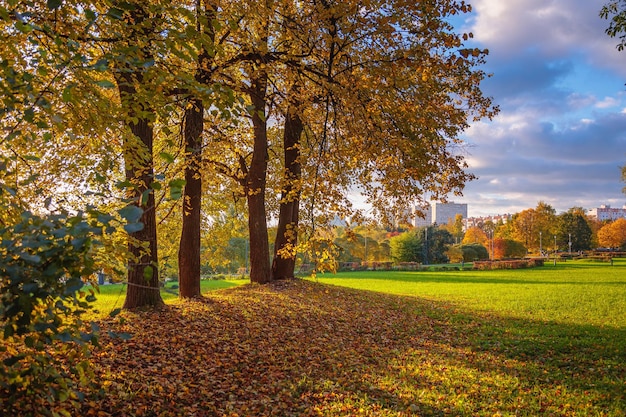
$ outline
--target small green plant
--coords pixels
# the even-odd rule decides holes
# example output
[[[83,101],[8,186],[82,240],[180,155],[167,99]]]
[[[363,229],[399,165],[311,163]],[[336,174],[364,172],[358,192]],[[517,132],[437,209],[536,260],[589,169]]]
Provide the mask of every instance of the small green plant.
[[[90,307],[89,302],[95,299],[93,289],[83,292],[83,279],[94,272],[91,251],[94,238],[102,233],[102,227],[89,222],[81,215],[60,214],[41,217],[25,210],[15,224],[0,228],[0,328],[4,342],[0,347],[0,415],[70,415],[66,407],[75,407],[81,397],[78,388],[89,381],[88,343],[96,343],[96,327],[82,321],[80,317]],[[55,408],[52,404],[64,404]]]

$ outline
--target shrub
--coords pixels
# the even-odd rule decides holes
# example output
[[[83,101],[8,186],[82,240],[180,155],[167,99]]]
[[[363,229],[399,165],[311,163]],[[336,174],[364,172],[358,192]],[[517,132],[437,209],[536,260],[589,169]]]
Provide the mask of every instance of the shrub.
[[[512,259],[510,260],[486,261],[482,261],[474,262],[473,268],[479,270],[511,269],[517,269],[535,267],[544,265],[544,259]]]
[[[92,226],[80,215],[71,216],[66,213],[43,218],[24,211],[16,225],[0,227],[0,327],[4,343],[0,347],[0,395],[3,399],[0,408],[0,415],[69,415],[68,410],[55,408],[51,404],[62,402],[62,407],[76,407],[80,396],[78,388],[89,381],[88,351],[87,344],[96,341],[96,328],[81,322],[80,317],[94,298],[93,290],[83,292],[83,278],[93,273],[93,262],[90,251],[94,237],[102,233],[102,228]]]

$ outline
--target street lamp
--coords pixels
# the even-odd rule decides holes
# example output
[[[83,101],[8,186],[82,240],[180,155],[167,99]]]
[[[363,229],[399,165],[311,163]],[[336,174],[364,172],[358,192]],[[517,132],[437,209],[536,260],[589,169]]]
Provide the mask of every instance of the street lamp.
[[[542,256],[543,258],[542,243],[542,233],[541,231],[539,232],[540,238],[540,256]]]
[[[428,262],[428,226],[426,226],[424,230],[425,234],[425,242],[424,246],[425,250],[424,263],[426,265],[430,264]]]
[[[568,241],[569,247],[569,253],[571,256],[572,250],[572,244],[571,237],[571,233],[569,233],[569,243]]]
[[[554,266],[556,266],[557,250],[557,237],[558,236],[554,235]]]

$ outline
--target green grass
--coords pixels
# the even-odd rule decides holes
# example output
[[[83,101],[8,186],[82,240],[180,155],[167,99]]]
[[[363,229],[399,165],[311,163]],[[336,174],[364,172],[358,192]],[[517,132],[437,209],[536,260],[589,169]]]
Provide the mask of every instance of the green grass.
[[[614,264],[573,261],[547,265],[540,268],[509,270],[479,271],[473,270],[429,272],[413,271],[380,271],[346,272],[334,274],[319,274],[316,280],[323,283],[392,294],[416,296],[423,298],[449,302],[459,307],[473,311],[496,313],[505,317],[579,325],[611,326],[617,328],[626,328],[626,259],[615,259]]]
[[[405,357],[398,366],[405,373],[389,375],[389,386],[401,386],[404,395],[423,400],[431,394],[417,391],[412,387],[421,385],[425,372],[431,372],[428,377],[439,395],[450,396],[458,415],[471,415],[462,410],[490,409],[489,402],[480,403],[488,397],[479,393],[491,386],[493,400],[504,401],[501,407],[510,409],[512,402],[523,402],[515,415],[529,415],[623,416],[626,409],[626,259],[620,259],[611,264],[573,261],[531,269],[486,271],[404,272],[369,271],[318,275],[317,281],[327,284],[429,300],[437,307],[425,312],[426,316],[437,321],[440,335],[463,341],[464,355],[451,362],[449,352],[438,353],[436,348]],[[473,363],[474,355],[487,355],[493,362]],[[497,393],[498,387],[507,387],[511,394]],[[442,394],[446,386],[454,387],[454,392]],[[438,402],[434,397],[426,401],[434,405]],[[441,361],[440,368],[428,365]],[[422,379],[414,380],[414,373]]]
[[[91,304],[96,313],[96,317],[102,317],[107,315],[114,310],[123,306],[126,292],[126,285],[122,284],[113,284],[111,285],[99,285],[99,292],[96,292],[96,301]],[[201,280],[201,293],[241,285],[248,282],[247,280]],[[169,282],[161,291],[161,295],[164,301],[170,301],[178,298],[177,282]]]

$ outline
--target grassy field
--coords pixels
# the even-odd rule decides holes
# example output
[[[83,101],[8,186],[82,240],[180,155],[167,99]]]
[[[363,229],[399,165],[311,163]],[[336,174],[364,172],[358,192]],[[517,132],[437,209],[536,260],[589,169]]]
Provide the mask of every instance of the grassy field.
[[[506,317],[576,325],[610,326],[617,328],[626,328],[626,259],[615,259],[614,263],[576,261],[560,262],[555,266],[550,263],[541,268],[510,270],[478,271],[474,270],[431,272],[392,272],[378,271],[348,272],[333,274],[319,274],[316,279],[321,283],[392,294],[416,296],[429,299],[450,302],[461,308],[470,310],[495,313]]]

